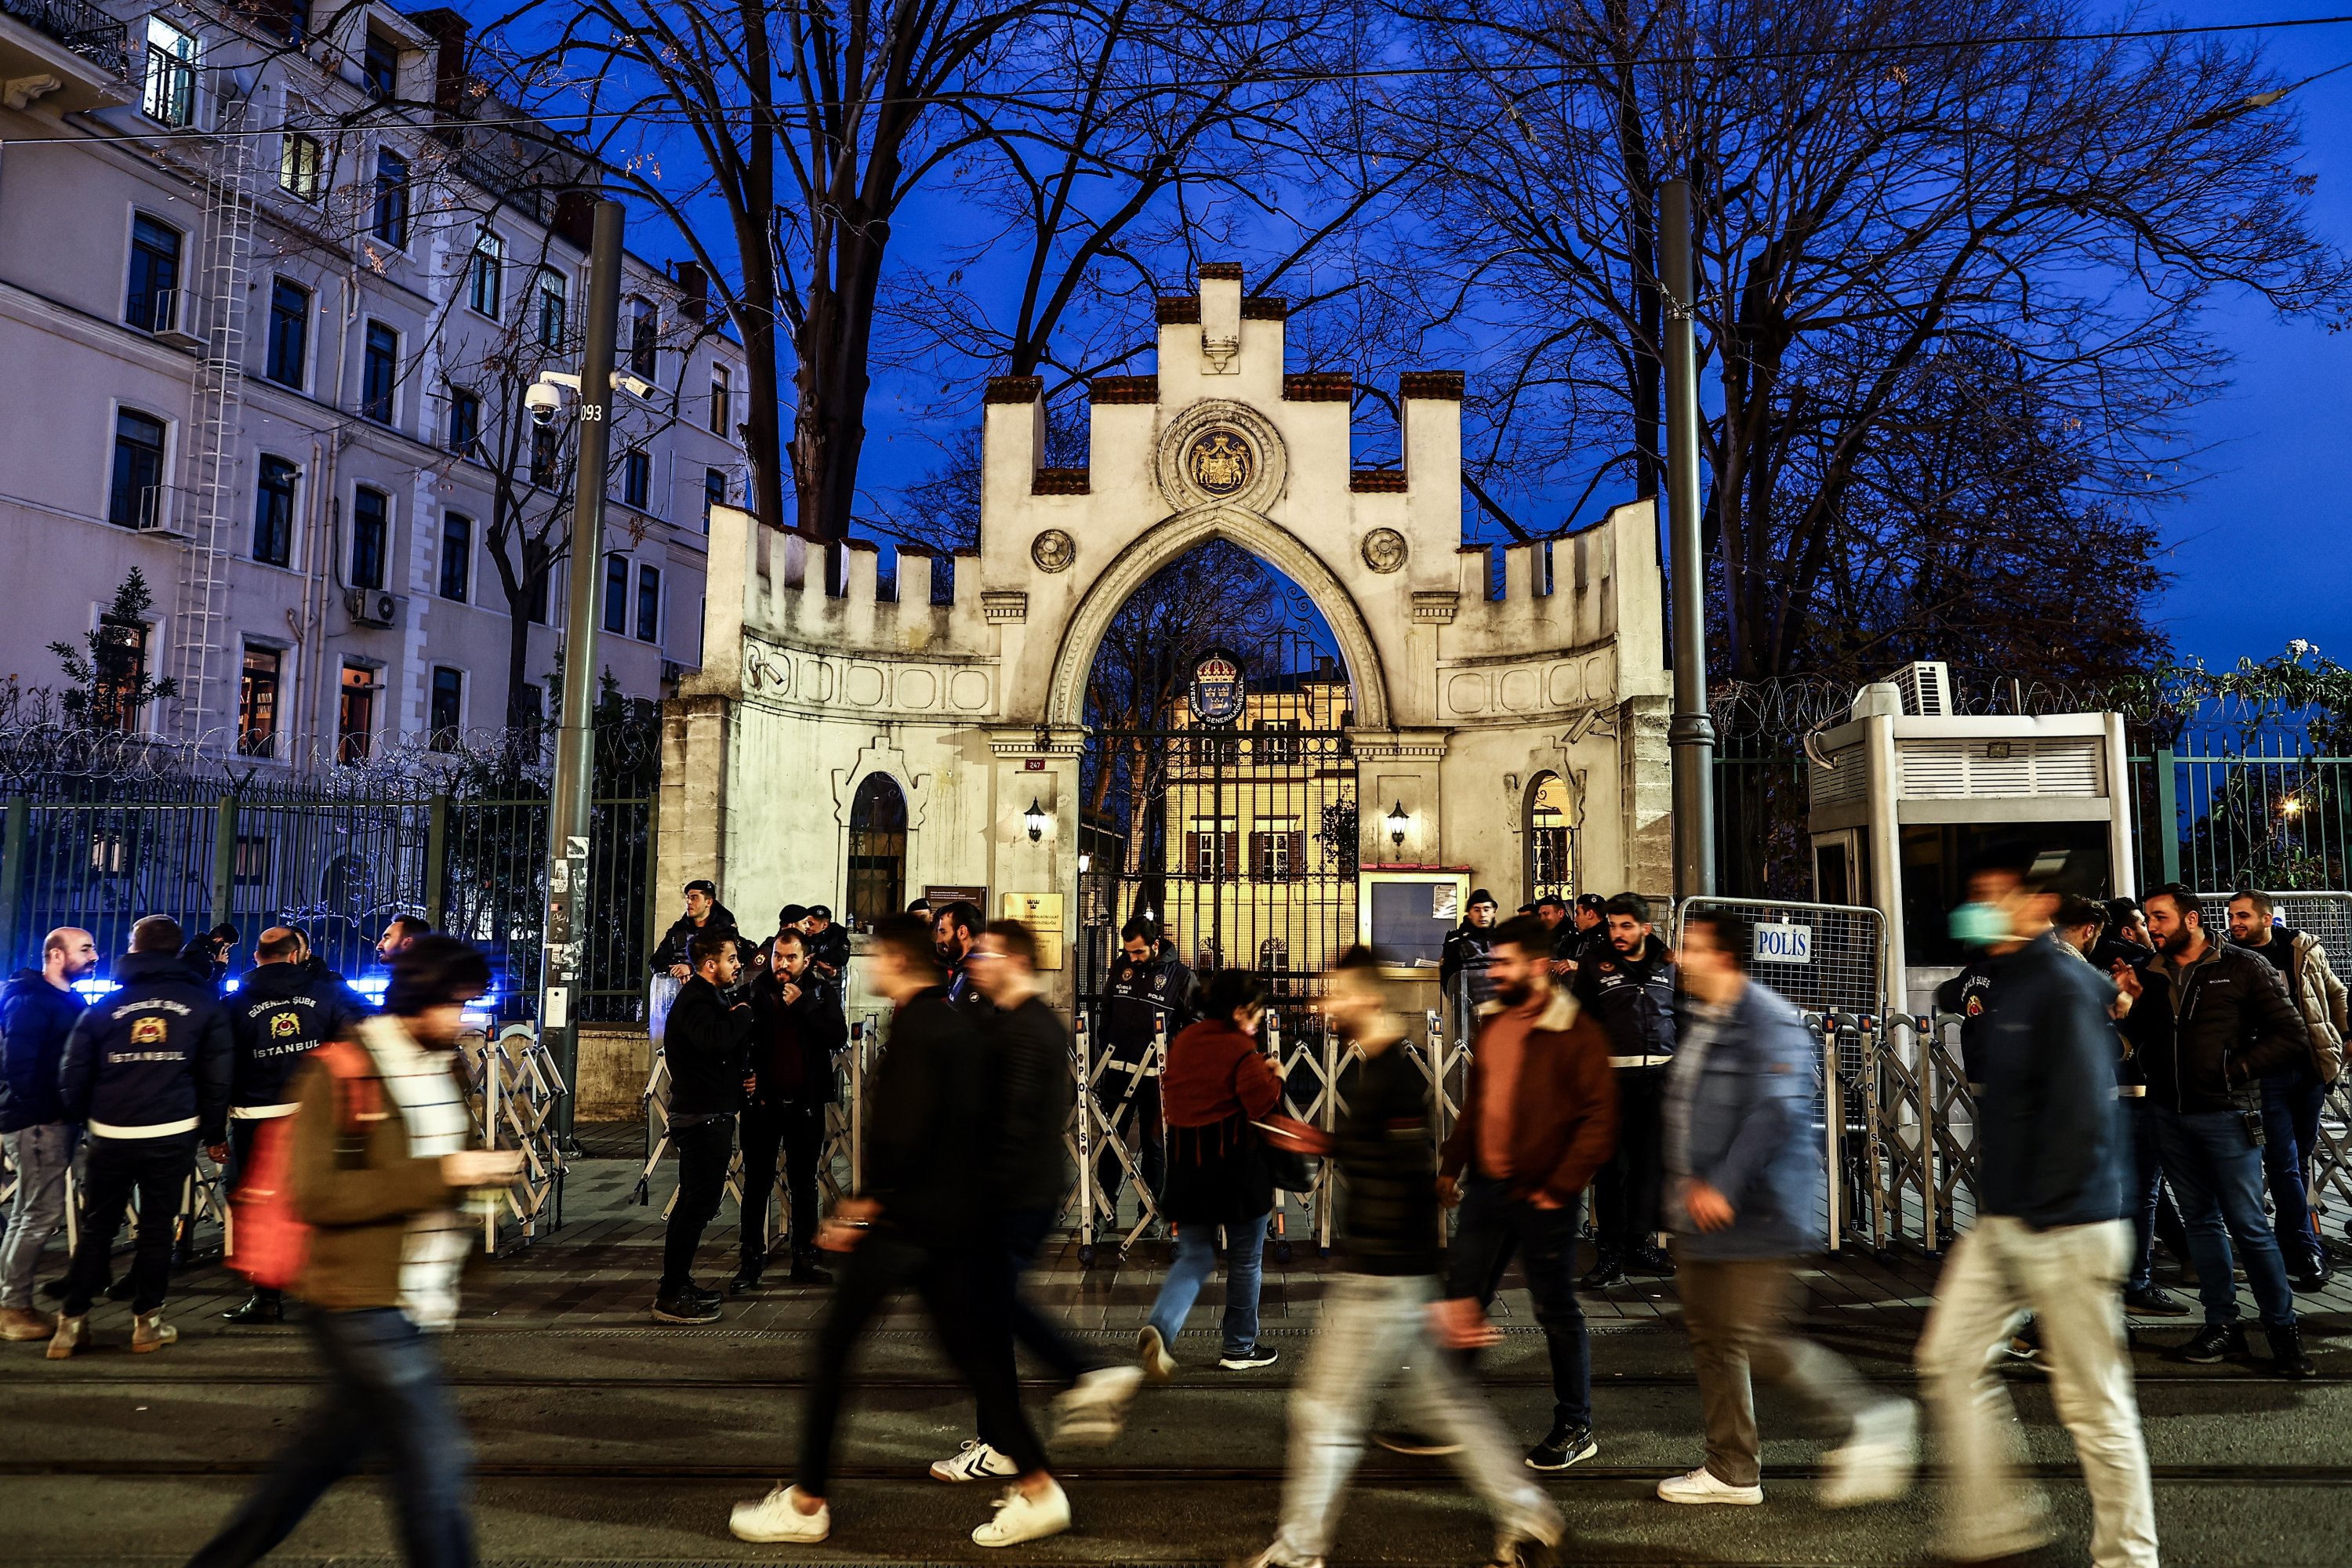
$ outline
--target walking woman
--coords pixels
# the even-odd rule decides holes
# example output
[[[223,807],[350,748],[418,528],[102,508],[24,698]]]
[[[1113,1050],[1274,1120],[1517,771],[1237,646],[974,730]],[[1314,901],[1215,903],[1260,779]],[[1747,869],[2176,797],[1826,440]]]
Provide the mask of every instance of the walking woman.
[[[1227,1287],[1220,1367],[1241,1370],[1272,1364],[1277,1353],[1257,1344],[1259,1297],[1265,1236],[1275,1195],[1264,1144],[1253,1123],[1274,1112],[1281,1100],[1281,1081],[1255,1038],[1266,995],[1255,975],[1230,968],[1214,973],[1204,988],[1202,1019],[1181,1031],[1171,1043],[1160,1087],[1168,1135],[1163,1214],[1176,1227],[1175,1257],[1138,1344],[1143,1371],[1154,1382],[1167,1382],[1178,1365],[1169,1350],[1214,1266],[1220,1227],[1227,1241]]]

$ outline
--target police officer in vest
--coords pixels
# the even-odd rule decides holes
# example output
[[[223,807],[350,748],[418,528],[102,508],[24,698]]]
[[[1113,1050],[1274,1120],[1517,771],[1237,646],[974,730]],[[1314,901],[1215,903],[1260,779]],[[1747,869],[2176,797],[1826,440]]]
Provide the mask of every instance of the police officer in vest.
[[[1664,1089],[1676,1042],[1675,977],[1665,945],[1654,933],[1651,906],[1639,893],[1624,892],[1608,900],[1604,908],[1608,945],[1589,944],[1577,972],[1573,993],[1606,1031],[1620,1099],[1617,1150],[1595,1181],[1598,1258],[1580,1286],[1597,1290],[1622,1281],[1629,1271],[1670,1276],[1673,1263],[1653,1239],[1659,1219],[1662,1176],[1661,1122]]]
[[[234,1051],[227,1143],[209,1150],[216,1163],[232,1158],[236,1182],[240,1187],[246,1180],[255,1142],[263,1123],[294,1112],[291,1085],[297,1068],[312,1050],[331,1040],[348,1036],[367,1009],[333,972],[311,962],[305,935],[292,927],[273,927],[263,933],[256,947],[256,963],[229,1003],[229,1020]],[[247,1301],[222,1315],[228,1323],[276,1322],[283,1317],[279,1291],[257,1286]]]
[[[1121,931],[1122,950],[1111,966],[1100,1005],[1101,1048],[1110,1060],[1097,1082],[1097,1093],[1114,1121],[1117,1137],[1133,1145],[1130,1131],[1140,1123],[1140,1171],[1143,1183],[1156,1193],[1160,1187],[1164,1172],[1163,1130],[1160,1102],[1158,1038],[1170,1038],[1195,1019],[1194,978],[1147,917],[1128,920]],[[1121,1192],[1123,1171],[1116,1155],[1107,1151],[1097,1161],[1097,1181],[1114,1212]]]
[[[226,1012],[200,974],[182,957],[183,929],[168,916],[148,916],[132,926],[130,952],[114,969],[121,987],[84,1012],[67,1042],[60,1068],[61,1099],[67,1121],[86,1123],[89,1138],[84,1185],[85,1215],[65,1282],[64,1300],[47,1352],[50,1360],[69,1357],[85,1344],[89,1305],[110,1281],[113,1242],[136,1189],[141,1215],[131,1273],[134,1327],[130,1348],[138,1352],[157,1351],[178,1338],[163,1315],[177,1215],[199,1142],[223,1142],[234,1053]]]

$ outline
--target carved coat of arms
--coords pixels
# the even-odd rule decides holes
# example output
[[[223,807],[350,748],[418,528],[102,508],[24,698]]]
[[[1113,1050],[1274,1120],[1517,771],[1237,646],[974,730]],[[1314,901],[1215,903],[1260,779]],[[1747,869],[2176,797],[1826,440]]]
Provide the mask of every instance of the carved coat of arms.
[[[1193,442],[1187,458],[1192,479],[1205,492],[1222,497],[1240,490],[1248,483],[1253,468],[1254,457],[1248,446],[1231,432],[1218,431],[1204,435]]]

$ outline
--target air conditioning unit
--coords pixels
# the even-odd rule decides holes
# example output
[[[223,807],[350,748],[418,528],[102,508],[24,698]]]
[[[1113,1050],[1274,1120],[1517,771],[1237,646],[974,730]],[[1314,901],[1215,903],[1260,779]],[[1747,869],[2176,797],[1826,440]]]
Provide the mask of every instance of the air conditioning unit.
[[[674,686],[680,681],[688,671],[687,667],[677,661],[666,658],[661,661],[660,679],[662,683]]]
[[[386,628],[392,627],[398,622],[404,605],[404,596],[385,591],[371,589],[348,589],[345,595],[346,613],[353,625]]]
[[[155,340],[168,346],[184,349],[200,349],[204,341],[191,330],[194,326],[193,301],[185,289],[160,290],[152,297],[153,312],[152,331]]]

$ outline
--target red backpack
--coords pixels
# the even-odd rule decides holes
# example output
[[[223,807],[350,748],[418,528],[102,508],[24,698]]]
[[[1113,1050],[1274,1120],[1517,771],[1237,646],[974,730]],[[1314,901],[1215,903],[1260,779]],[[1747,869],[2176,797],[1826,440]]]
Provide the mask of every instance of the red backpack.
[[[299,1215],[292,1189],[292,1152],[295,1115],[267,1120],[257,1131],[232,1203],[234,1223],[228,1265],[259,1289],[286,1289],[295,1286],[307,1260],[311,1226]],[[311,1053],[336,1080],[337,1132],[355,1155],[360,1120],[380,1114],[383,1090],[367,1051],[353,1042],[335,1041]]]

